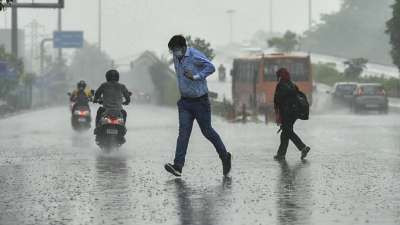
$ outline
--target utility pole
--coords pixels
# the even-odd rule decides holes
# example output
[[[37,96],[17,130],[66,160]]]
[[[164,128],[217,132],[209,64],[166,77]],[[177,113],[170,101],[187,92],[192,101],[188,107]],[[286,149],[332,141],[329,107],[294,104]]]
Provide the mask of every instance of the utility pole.
[[[61,8],[58,8],[58,31],[62,31],[62,13]],[[62,61],[62,48],[59,48],[58,51],[58,62],[61,63]]]
[[[38,23],[37,20],[33,19],[32,22],[27,25],[29,27],[30,31],[31,41],[30,45],[31,45],[30,59],[31,63],[31,68],[34,72],[36,67],[35,65],[35,62],[38,56],[38,50],[37,52],[39,34],[39,30],[40,28],[44,28],[44,26]]]
[[[309,31],[311,31],[312,25],[312,0],[308,0],[309,12],[309,16],[308,21],[309,19],[308,23],[309,21]]]
[[[233,42],[233,15],[235,12],[235,10],[231,10],[233,9],[229,10],[228,9],[227,13],[229,17],[230,27],[230,44],[234,43]]]
[[[269,31],[271,35],[273,32],[273,0],[269,0],[269,4],[270,2],[269,7]]]
[[[18,58],[18,19],[17,10],[16,3],[17,5],[17,0],[14,0],[13,4],[12,5],[12,23],[11,42],[11,51],[13,55],[17,58]]]
[[[102,0],[99,0],[98,7],[98,45],[101,52],[102,46]]]

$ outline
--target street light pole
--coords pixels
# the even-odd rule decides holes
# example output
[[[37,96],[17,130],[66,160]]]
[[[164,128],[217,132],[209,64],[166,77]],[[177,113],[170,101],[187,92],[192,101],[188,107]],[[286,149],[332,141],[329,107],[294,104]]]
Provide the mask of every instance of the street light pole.
[[[235,12],[235,10],[231,10],[233,9],[229,10],[228,9],[227,13],[229,17],[230,25],[230,42],[232,45],[233,41],[233,15]]]
[[[58,10],[58,31],[60,32],[62,29],[62,12],[60,7]],[[62,48],[59,48],[58,51],[58,60],[60,64],[62,60]]]
[[[269,12],[270,10],[269,14],[270,18],[269,16],[269,24],[270,34],[274,33],[273,32],[273,0],[269,0]]]
[[[312,0],[309,0],[308,4],[309,8],[308,12],[309,10],[309,16],[308,21],[309,19],[308,23],[309,21],[309,30],[311,30],[312,26]]]
[[[99,0],[98,5],[98,45],[101,52],[102,44],[102,0]]]
[[[12,53],[16,59],[17,58],[18,58],[18,20],[17,8],[15,4],[17,4],[17,0],[14,0],[14,4],[12,6],[12,24],[11,39],[11,43]]]

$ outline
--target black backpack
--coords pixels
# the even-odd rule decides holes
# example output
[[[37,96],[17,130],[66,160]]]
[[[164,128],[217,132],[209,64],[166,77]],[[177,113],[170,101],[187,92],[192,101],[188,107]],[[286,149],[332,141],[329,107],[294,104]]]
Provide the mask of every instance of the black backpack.
[[[308,120],[309,118],[309,111],[310,105],[305,94],[299,90],[297,90],[296,98],[295,98],[294,102],[294,106],[295,106],[293,110],[294,111],[297,118],[303,120]]]

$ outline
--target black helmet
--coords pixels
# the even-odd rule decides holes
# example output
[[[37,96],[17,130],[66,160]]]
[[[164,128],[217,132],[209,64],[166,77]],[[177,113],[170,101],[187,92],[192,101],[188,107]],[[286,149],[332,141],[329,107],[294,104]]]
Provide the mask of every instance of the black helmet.
[[[79,81],[77,84],[77,88],[83,90],[81,89],[85,89],[87,85],[85,81],[83,80]]]
[[[119,72],[116,70],[112,69],[112,70],[107,71],[106,76],[106,80],[109,81],[119,81]]]

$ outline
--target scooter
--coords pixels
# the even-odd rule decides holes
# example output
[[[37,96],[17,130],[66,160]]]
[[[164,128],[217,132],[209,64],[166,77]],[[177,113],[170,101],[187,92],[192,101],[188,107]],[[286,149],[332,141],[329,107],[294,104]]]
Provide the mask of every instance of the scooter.
[[[91,111],[89,106],[87,103],[83,104],[79,104],[78,102],[72,102],[71,100],[70,104],[71,116],[71,126],[72,126],[74,130],[80,131],[87,130],[91,128],[91,122],[92,120],[91,115]],[[71,93],[68,93],[69,96],[71,96]],[[88,102],[92,100],[88,99]]]
[[[104,113],[101,116],[99,123],[96,128],[95,135],[95,139],[96,143],[102,150],[106,151],[110,151],[118,148],[126,142],[125,137],[127,130],[125,125],[125,121],[123,116],[121,110],[110,109],[106,109]],[[102,100],[97,103],[102,104]]]
[[[92,122],[91,116],[91,112],[89,106],[74,106],[73,109],[71,117],[71,124],[74,130],[79,130],[77,131],[83,130],[87,130],[91,128],[91,120]]]

